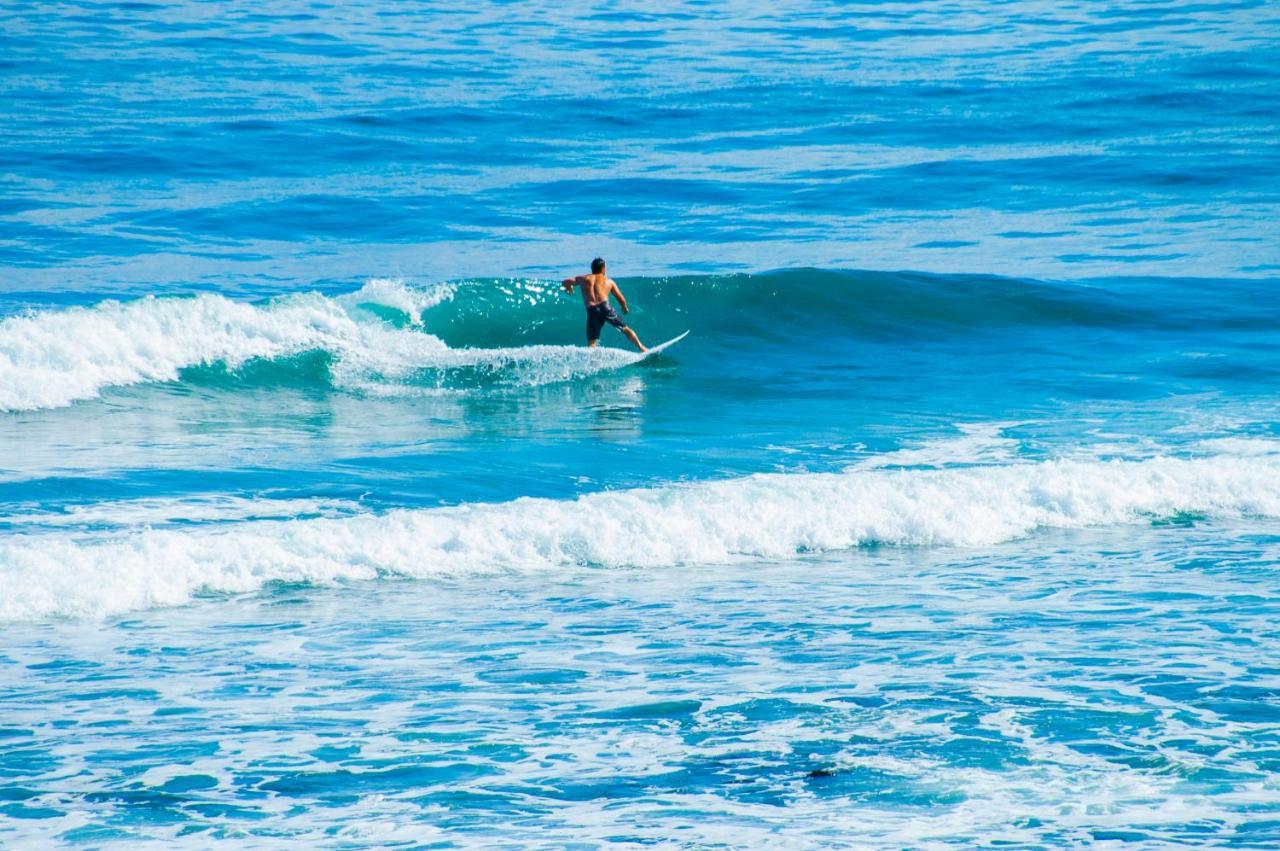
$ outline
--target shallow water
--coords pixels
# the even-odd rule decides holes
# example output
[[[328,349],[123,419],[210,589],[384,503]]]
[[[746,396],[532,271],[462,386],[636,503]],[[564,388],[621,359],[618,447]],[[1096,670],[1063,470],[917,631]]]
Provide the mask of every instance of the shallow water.
[[[390,5],[77,3],[0,12],[0,621],[0,844],[18,847],[548,847],[651,844],[692,847],[1071,847],[1084,844],[1275,846],[1278,814],[1276,574],[1280,503],[1277,204],[1277,13],[1269,4],[707,4],[638,11],[584,5],[447,7],[419,2]],[[604,253],[646,342],[692,333],[662,356],[641,363],[611,328],[598,351],[582,347],[582,305],[556,284]]]
[[[1274,525],[1194,525],[1140,531],[1059,534],[981,551],[884,551],[730,568],[564,571],[553,576],[321,589],[278,586],[268,594],[119,619],[105,626],[69,622],[7,631],[6,815],[29,819],[26,835],[87,843],[225,839],[246,848],[303,840],[338,848],[434,841],[550,848],[574,841],[716,845],[960,847],[997,842],[1036,848],[1114,840],[1266,847],[1276,843],[1277,546]]]

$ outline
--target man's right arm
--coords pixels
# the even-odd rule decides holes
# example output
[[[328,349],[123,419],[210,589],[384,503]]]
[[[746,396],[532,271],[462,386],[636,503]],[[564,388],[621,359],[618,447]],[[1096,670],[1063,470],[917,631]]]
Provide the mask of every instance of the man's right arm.
[[[583,285],[588,282],[586,276],[575,276],[577,277],[564,279],[561,284],[567,292],[572,293],[575,286],[579,285]]]

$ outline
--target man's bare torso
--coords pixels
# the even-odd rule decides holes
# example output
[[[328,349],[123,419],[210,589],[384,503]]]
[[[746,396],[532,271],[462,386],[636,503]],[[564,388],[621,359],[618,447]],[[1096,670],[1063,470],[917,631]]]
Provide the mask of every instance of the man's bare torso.
[[[588,345],[593,347],[598,344],[600,331],[606,323],[618,329],[642,352],[647,350],[635,332],[617,315],[609,305],[610,296],[617,300],[623,314],[629,313],[629,306],[625,297],[614,281],[608,278],[605,262],[602,258],[597,258],[591,262],[593,272],[589,275],[581,275],[565,279],[561,282],[566,291],[571,292],[576,287],[580,287],[587,314],[587,335]]]
[[[583,277],[588,281],[580,287],[584,303],[588,307],[607,302],[614,283],[604,274],[592,274]]]

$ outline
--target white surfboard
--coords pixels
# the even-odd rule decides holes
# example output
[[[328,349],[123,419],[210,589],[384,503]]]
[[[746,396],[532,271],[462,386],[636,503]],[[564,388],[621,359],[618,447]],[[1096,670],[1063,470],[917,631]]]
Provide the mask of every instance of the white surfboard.
[[[686,331],[681,334],[671,339],[652,347],[648,348],[645,352],[641,354],[637,362],[645,360],[659,353],[678,342],[688,335],[690,331]]]

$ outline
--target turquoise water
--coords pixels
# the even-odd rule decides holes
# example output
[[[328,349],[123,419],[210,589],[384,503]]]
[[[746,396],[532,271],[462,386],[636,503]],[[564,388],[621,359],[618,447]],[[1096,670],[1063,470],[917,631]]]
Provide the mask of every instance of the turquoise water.
[[[1277,215],[1280,211],[1280,15],[1267,3],[694,5],[624,9],[583,4],[448,6],[397,5],[76,3],[0,10],[0,657],[0,845],[16,847],[971,847],[1180,846],[1274,847],[1280,840],[1280,573],[1280,376]],[[614,329],[587,351],[580,301],[557,286],[604,254],[647,343],[692,333],[664,355],[640,362]]]

